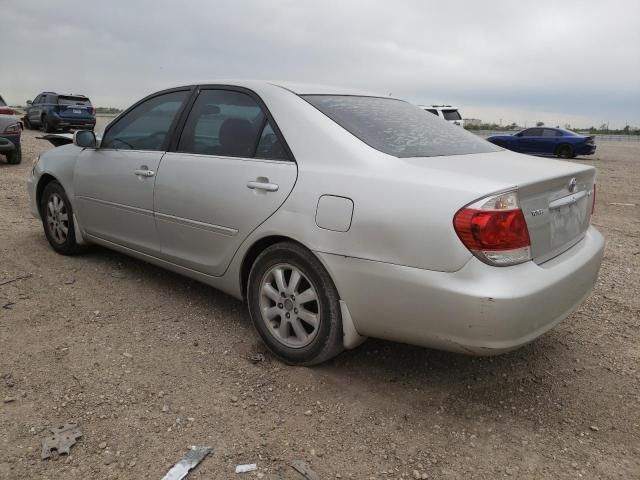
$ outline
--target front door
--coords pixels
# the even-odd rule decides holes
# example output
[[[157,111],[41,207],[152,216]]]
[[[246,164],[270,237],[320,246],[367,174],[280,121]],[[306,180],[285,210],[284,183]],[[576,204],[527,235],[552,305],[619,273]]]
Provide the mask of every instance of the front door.
[[[174,126],[190,92],[186,89],[160,94],[144,100],[127,112],[106,130],[99,149],[86,149],[80,154],[74,171],[75,209],[80,223],[88,234],[113,243],[150,254],[158,254],[159,246],[153,213],[154,187],[161,159],[167,148]]]
[[[196,271],[216,276],[224,273],[239,246],[250,233],[280,207],[292,189],[297,176],[297,169],[274,122],[260,104],[259,99],[248,92],[222,89],[203,89],[199,94],[190,112],[176,148],[163,157],[156,181],[155,202],[156,220],[163,258]]]

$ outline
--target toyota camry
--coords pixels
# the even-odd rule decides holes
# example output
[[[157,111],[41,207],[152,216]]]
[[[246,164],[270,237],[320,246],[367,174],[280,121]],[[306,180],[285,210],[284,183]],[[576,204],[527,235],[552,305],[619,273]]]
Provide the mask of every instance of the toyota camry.
[[[137,102],[108,125],[100,139],[91,131],[76,131],[72,143],[49,150],[35,160],[28,186],[33,214],[42,220],[45,235],[53,250],[66,256],[80,253],[88,243],[100,245],[166,268],[205,283],[246,301],[254,327],[272,353],[286,362],[299,365],[318,364],[370,337],[472,354],[488,355],[509,351],[536,339],[574,311],[593,288],[600,266],[605,240],[591,224],[596,188],[594,167],[548,158],[535,158],[505,150],[400,99],[329,87],[245,81],[190,85],[157,92]]]

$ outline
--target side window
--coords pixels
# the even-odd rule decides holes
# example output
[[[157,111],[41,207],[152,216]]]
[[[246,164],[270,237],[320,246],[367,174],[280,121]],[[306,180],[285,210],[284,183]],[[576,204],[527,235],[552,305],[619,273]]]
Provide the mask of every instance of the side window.
[[[102,141],[101,148],[160,151],[165,147],[170,129],[183,104],[189,95],[189,91],[179,91],[156,96],[139,105],[125,115],[107,131]]]
[[[42,95],[38,95],[32,103],[33,104],[35,105],[40,103],[42,98]]]
[[[426,109],[426,111],[433,114],[434,115],[439,116],[438,113],[438,111],[434,109]]]
[[[288,160],[288,156],[282,144],[275,133],[270,123],[268,120],[262,131],[261,136],[256,151],[255,157],[257,158],[275,160]]]
[[[235,157],[253,158],[259,142],[264,136],[265,115],[261,108],[249,95],[239,92],[227,90],[215,90],[211,89],[201,91],[189,115],[177,147],[178,152]],[[265,152],[269,151],[270,145],[264,147]]]
[[[541,136],[542,134],[542,129],[538,128],[531,128],[524,131],[523,132],[523,136]]]
[[[542,136],[547,137],[553,137],[562,135],[558,131],[550,129],[544,129],[543,132]]]

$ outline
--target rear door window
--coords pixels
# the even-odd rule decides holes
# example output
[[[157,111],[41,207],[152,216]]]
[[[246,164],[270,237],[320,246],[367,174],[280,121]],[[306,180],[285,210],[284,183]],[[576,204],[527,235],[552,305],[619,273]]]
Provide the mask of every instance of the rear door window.
[[[129,150],[144,150],[157,151],[164,150],[168,142],[169,133],[175,120],[190,92],[187,90],[162,94],[151,98],[138,105],[118,119],[117,123],[108,129],[102,141],[101,148],[105,148]]]
[[[434,109],[424,109],[428,112],[433,114],[434,115],[438,116],[438,111]]]
[[[207,89],[201,91],[196,100],[186,122],[177,147],[177,152],[233,157],[286,160],[287,156],[279,140],[260,105],[248,94],[236,91],[217,89]]]
[[[401,158],[443,156],[493,152],[500,151],[500,148],[455,125],[442,121],[421,108],[400,100],[390,98],[357,96],[331,95],[304,95],[303,98],[345,129],[368,145],[384,153]]]

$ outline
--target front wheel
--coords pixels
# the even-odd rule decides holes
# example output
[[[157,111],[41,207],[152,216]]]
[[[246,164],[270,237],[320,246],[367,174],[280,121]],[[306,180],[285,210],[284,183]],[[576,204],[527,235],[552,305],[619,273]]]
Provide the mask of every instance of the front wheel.
[[[20,145],[17,145],[15,149],[12,151],[6,154],[6,156],[8,164],[15,165],[20,164],[22,160],[22,156],[21,147]]]
[[[72,206],[62,186],[57,181],[53,181],[46,185],[41,198],[40,209],[43,225],[46,237],[52,248],[57,252],[63,255],[74,255],[80,252],[80,247],[76,241]]]
[[[248,307],[253,324],[267,346],[276,356],[288,364],[306,366],[322,363],[340,353],[343,348],[341,312],[338,293],[329,275],[317,258],[309,251],[300,245],[290,242],[274,244],[262,252],[256,260],[249,275],[247,294]]]

